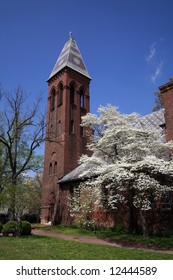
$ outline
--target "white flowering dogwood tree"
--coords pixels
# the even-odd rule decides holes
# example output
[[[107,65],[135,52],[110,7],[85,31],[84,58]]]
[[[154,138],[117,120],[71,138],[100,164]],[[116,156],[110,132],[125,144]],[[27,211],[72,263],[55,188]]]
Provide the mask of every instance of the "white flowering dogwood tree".
[[[129,218],[129,223],[135,222],[133,212],[138,210],[143,233],[146,237],[148,233],[146,214],[147,211],[157,207],[163,195],[168,194],[172,194],[173,190],[173,162],[171,156],[171,151],[173,148],[173,142],[166,142],[162,129],[157,127],[151,129],[139,126],[139,116],[135,113],[128,115],[120,114],[115,107],[110,105],[98,108],[98,115],[89,113],[83,117],[82,125],[89,128],[87,130],[91,132],[88,147],[92,152],[92,156],[83,155],[79,162],[85,166],[84,171],[81,175],[81,178],[88,178],[79,186],[81,194],[83,187],[90,189],[89,193],[92,193],[92,202],[85,198],[85,205],[89,212],[94,211],[99,207],[108,211],[118,211],[118,209],[125,207]],[[75,210],[85,209],[81,198],[80,203],[75,204]],[[93,196],[93,192],[98,194]],[[91,192],[91,187],[94,190]]]

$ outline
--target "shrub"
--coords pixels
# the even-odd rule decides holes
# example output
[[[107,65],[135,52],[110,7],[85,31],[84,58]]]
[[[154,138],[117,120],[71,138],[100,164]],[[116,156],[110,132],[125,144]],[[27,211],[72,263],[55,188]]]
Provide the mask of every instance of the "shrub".
[[[21,235],[30,235],[31,233],[31,224],[27,221],[22,221],[21,224]]]
[[[19,226],[17,222],[15,221],[8,221],[3,227],[3,231],[4,235],[8,235],[8,233],[13,233],[14,235],[18,235],[17,234],[19,231]]]

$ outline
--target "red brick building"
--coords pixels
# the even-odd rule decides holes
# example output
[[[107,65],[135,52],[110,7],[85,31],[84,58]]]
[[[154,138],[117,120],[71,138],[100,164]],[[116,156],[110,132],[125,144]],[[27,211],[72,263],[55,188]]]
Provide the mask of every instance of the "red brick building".
[[[169,140],[173,140],[173,81],[171,78],[170,82],[167,83],[159,87],[160,93],[161,91],[163,101],[164,109],[165,127],[166,140],[169,141]]]
[[[87,137],[84,128],[80,126],[82,116],[88,113],[90,109],[90,98],[89,87],[91,79],[89,75],[76,42],[70,34],[68,42],[64,46],[52,71],[48,80],[48,94],[47,117],[47,140],[45,144],[44,167],[43,189],[42,196],[42,208],[41,219],[42,223],[48,222],[52,220],[56,220],[56,222],[60,222],[62,218],[62,214],[59,208],[59,204],[61,199],[61,191],[58,182],[63,176],[73,170],[78,164],[78,160],[82,154],[86,154]]]
[[[91,79],[89,75],[75,40],[70,36],[68,41],[64,46],[52,71],[48,80],[48,96],[47,119],[47,140],[45,146],[44,171],[43,184],[41,222],[46,223],[52,221],[59,223],[70,224],[71,220],[67,202],[69,195],[73,195],[73,189],[81,180],[80,176],[83,167],[78,165],[78,160],[82,154],[88,153],[86,146],[88,140],[85,129],[80,126],[82,116],[88,113],[90,109],[90,98],[89,87]],[[166,139],[173,140],[173,82],[172,80],[159,88],[162,95],[164,108],[158,111],[142,117],[139,120],[139,125],[151,127],[154,126],[160,126],[165,129]]]

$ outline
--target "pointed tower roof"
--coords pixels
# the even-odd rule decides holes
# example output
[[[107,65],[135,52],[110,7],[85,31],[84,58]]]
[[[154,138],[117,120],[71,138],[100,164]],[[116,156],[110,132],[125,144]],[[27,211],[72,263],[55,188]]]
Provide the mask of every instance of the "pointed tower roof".
[[[72,33],[70,31],[69,35],[69,39],[64,46],[53,69],[48,79],[49,80],[56,74],[66,66],[76,71],[90,79],[91,79],[88,72],[83,60],[80,52],[76,42],[72,37]]]

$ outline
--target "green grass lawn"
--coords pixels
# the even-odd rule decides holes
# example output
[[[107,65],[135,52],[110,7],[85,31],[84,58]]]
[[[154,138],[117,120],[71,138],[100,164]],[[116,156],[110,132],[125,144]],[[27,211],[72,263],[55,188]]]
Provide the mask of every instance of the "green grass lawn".
[[[173,252],[173,236],[166,237],[153,235],[148,238],[144,238],[142,235],[136,234],[131,234],[127,233],[122,230],[115,230],[105,229],[99,230],[94,233],[93,231],[84,229],[78,227],[72,226],[56,225],[58,226],[47,226],[39,227],[39,229],[41,229],[45,231],[48,231],[57,233],[61,233],[69,235],[86,236],[91,236],[106,239],[108,239],[117,243],[119,242],[120,243],[125,244],[130,247],[130,246],[135,247],[137,244],[142,247],[154,248],[163,249],[171,249]]]
[[[0,259],[3,260],[130,260],[173,260],[173,254],[160,253],[145,251],[138,249],[134,249],[120,248],[108,246],[79,243],[74,241],[69,241],[61,239],[55,238],[36,236],[32,236],[28,237],[23,237],[19,238],[11,237],[0,237]]]

